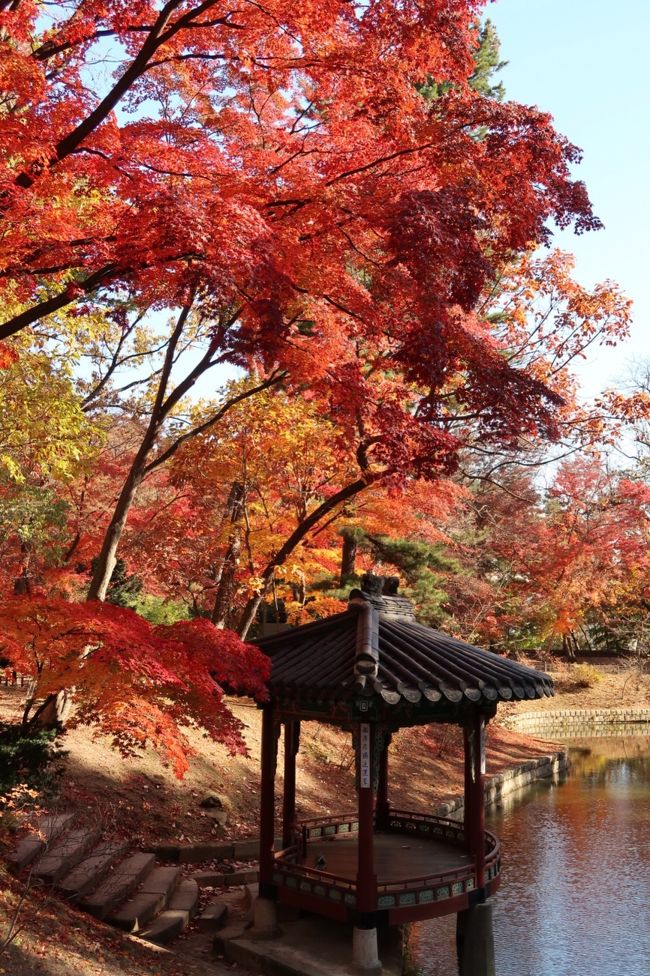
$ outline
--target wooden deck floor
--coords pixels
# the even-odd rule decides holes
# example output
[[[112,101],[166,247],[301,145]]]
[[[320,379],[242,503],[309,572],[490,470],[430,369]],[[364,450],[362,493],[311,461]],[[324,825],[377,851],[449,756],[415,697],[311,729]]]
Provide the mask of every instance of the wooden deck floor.
[[[377,879],[379,883],[405,880],[439,873],[464,867],[471,862],[471,857],[459,848],[428,839],[412,838],[404,835],[375,833],[375,860]],[[339,835],[331,838],[309,841],[307,849],[307,856],[303,863],[306,867],[315,868],[317,859],[321,856],[326,860],[322,870],[353,881],[357,873],[357,835]]]

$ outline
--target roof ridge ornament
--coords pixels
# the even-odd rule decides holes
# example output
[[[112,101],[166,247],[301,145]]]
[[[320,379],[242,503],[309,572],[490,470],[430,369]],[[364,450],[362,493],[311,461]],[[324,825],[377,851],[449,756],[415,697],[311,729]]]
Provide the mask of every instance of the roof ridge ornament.
[[[367,573],[362,577],[361,589],[357,588],[351,590],[349,596],[349,604],[353,606],[363,601],[369,603],[378,611],[381,616],[406,621],[416,622],[415,611],[412,603],[407,597],[398,595],[399,577],[394,576],[386,577]]]

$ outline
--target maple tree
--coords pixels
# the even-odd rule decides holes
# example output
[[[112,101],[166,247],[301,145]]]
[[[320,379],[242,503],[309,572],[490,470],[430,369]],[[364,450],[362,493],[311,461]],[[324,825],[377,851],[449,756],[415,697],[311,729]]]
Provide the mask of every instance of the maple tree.
[[[200,438],[173,476],[180,483],[205,487],[205,471],[222,480],[225,492],[216,507],[224,506],[218,522],[229,537],[228,550],[212,570],[213,582],[193,583],[195,596],[215,586],[221,609],[212,618],[222,623],[233,610],[235,565],[239,562],[245,535],[248,552],[243,554],[247,576],[259,589],[251,597],[241,625],[246,632],[264,595],[276,582],[288,558],[304,578],[295,553],[315,550],[314,537],[371,491],[402,497],[399,517],[406,528],[409,503],[420,513],[416,534],[421,533],[426,492],[415,488],[425,479],[441,485],[461,456],[465,465],[470,453],[497,458],[491,465],[498,468],[508,454],[543,450],[547,436],[562,437],[565,449],[602,437],[606,425],[603,411],[578,405],[569,366],[592,342],[611,343],[625,335],[629,320],[629,303],[610,282],[589,291],[574,282],[571,256],[555,251],[545,258],[524,257],[505,269],[499,281],[491,285],[483,299],[482,313],[491,329],[494,346],[512,368],[523,369],[549,398],[541,426],[539,412],[521,419],[521,403],[513,396],[512,402],[493,401],[494,386],[486,382],[484,391],[459,360],[443,375],[437,389],[418,387],[397,370],[389,340],[382,338],[356,349],[346,346],[347,362],[310,383],[307,403],[291,402],[291,375],[285,377],[285,391],[237,405],[230,423],[225,417],[209,436]],[[300,493],[296,496],[290,532],[278,534],[283,506],[263,499],[268,492],[287,499],[287,476],[296,467],[295,454],[300,455],[316,486],[320,478],[327,491],[313,492],[309,509]],[[262,547],[259,524],[252,529],[245,499],[250,478],[267,511],[278,517]],[[203,430],[204,407],[190,422],[190,429]],[[384,511],[383,526],[392,524],[395,513]],[[377,538],[386,531],[376,522],[370,532]],[[265,563],[258,563],[263,547],[268,555]],[[150,536],[146,547],[159,548]],[[313,422],[320,414],[328,420]]]
[[[647,557],[649,497],[647,484],[620,471],[611,470],[596,456],[579,456],[563,464],[547,489],[542,490],[529,471],[509,470],[501,487],[487,481],[476,485],[470,510],[448,534],[456,541],[452,549],[461,567],[445,581],[452,626],[473,640],[513,649],[560,648],[572,658],[578,652],[606,648],[625,651],[639,622],[645,618],[650,581],[650,564]]]
[[[552,223],[582,231],[598,227],[584,187],[570,172],[580,155],[541,111],[506,101],[491,75],[499,63],[498,40],[489,24],[480,28],[480,0],[268,1],[231,6],[219,0],[75,0],[61,5],[0,0],[0,207],[3,223],[0,287],[5,309],[0,334],[0,531],[5,591],[18,579],[31,597],[0,604],[4,652],[38,681],[27,723],[49,697],[74,686],[78,718],[113,734],[124,750],[153,740],[181,772],[188,754],[181,724],[196,721],[238,749],[238,728],[222,702],[219,683],[260,694],[265,664],[224,628],[248,632],[264,599],[283,600],[293,622],[338,609],[345,579],[372,566],[400,572],[426,619],[493,645],[571,635],[586,621],[644,600],[644,496],[638,483],[577,466],[560,477],[545,507],[530,477],[512,474],[512,463],[537,464],[550,441],[563,453],[610,437],[615,416],[640,410],[642,397],[581,405],[569,366],[594,343],[611,344],[626,335],[630,305],[610,281],[588,290],[575,280],[570,255],[538,251],[550,241]],[[120,598],[159,615],[193,614],[197,619],[155,627],[127,608],[109,604],[119,587]],[[221,365],[243,369],[246,377],[196,403]],[[578,505],[592,478],[599,501],[588,518]],[[90,574],[89,602],[80,604]]]
[[[397,287],[405,269],[409,291],[416,289],[415,271],[426,270],[423,285],[437,279],[439,311],[451,301],[467,306],[495,258],[545,237],[544,221],[553,215],[562,225],[576,219],[578,228],[595,226],[583,186],[569,178],[578,151],[554,132],[547,114],[499,102],[470,88],[478,43],[477,0],[434,0],[425,6],[384,0],[362,8],[340,0],[296,4],[281,0],[234,10],[220,0],[172,0],[132,4],[80,1],[44,11],[36,3],[2,4],[0,22],[5,40],[1,69],[4,90],[2,200],[6,231],[5,279],[17,281],[24,297],[33,292],[36,279],[49,292],[0,327],[2,338],[102,288],[126,288],[137,297],[167,304],[201,281],[205,296],[222,307],[241,304],[247,332],[274,344],[306,311],[344,309],[359,323],[365,298],[349,261],[366,252],[375,233],[384,284]],[[93,64],[106,58],[108,41],[115,73],[89,86]],[[427,77],[448,86],[431,106],[418,89]]]
[[[212,595],[211,618],[219,626],[235,623],[242,594],[265,593],[268,584],[277,583],[277,574],[265,572],[291,534],[308,519],[312,511],[326,499],[334,496],[356,476],[356,465],[347,458],[336,438],[340,431],[321,411],[318,403],[300,401],[282,391],[264,391],[253,398],[239,401],[218,427],[183,447],[172,463],[171,481],[197,515],[192,521],[198,560],[186,561],[183,569],[191,571],[195,594]],[[300,546],[300,539],[285,555],[292,558],[282,572],[298,591],[306,579],[333,558],[325,545]],[[251,380],[231,383],[227,395],[231,397],[251,386]],[[202,403],[195,408],[199,417],[212,408]],[[285,565],[283,559],[274,566]]]
[[[542,384],[555,397],[554,430],[552,437],[534,420],[525,427],[510,423],[510,437],[506,425],[502,426],[501,437],[479,437],[470,433],[475,411],[467,409],[467,402],[454,383],[447,422],[451,431],[464,439],[462,468],[469,478],[495,479],[514,464],[533,468],[590,447],[614,443],[620,431],[620,425],[607,398],[588,403],[580,396],[579,385],[572,370],[576,361],[584,358],[592,346],[607,348],[625,339],[629,333],[632,303],[612,281],[604,281],[589,289],[575,279],[573,255],[555,250],[543,255],[528,252],[502,268],[501,273],[481,297],[477,310],[491,323],[493,341],[499,345],[506,361]],[[493,417],[493,423],[503,423],[503,418]],[[554,449],[549,455],[549,441],[554,442]]]
[[[650,564],[647,557],[650,491],[644,482],[634,481],[620,473],[611,473],[596,459],[580,459],[562,466],[548,493],[546,517],[538,522],[536,534],[529,537],[527,552],[520,551],[519,558],[529,581],[525,586],[546,606],[547,632],[561,636],[564,650],[573,657],[581,642],[590,647],[589,625],[605,624],[624,607],[647,600]]]
[[[210,342],[199,358],[177,382],[172,376],[177,353],[192,307],[191,300],[181,311],[164,348],[164,358],[161,368],[155,375],[149,394],[152,400],[143,434],[121,488],[97,558],[88,593],[89,599],[104,599],[117,558],[117,552],[130,511],[143,479],[172,457],[181,445],[217,424],[242,399],[246,399],[277,384],[282,377],[282,372],[273,370],[256,384],[219,403],[208,417],[204,417],[200,424],[180,431],[175,430],[165,438],[165,424],[199,377],[219,362],[221,357],[216,354],[221,345],[215,340]],[[228,315],[222,324],[225,332],[235,324],[235,317]]]
[[[207,620],[182,621],[172,625],[154,627],[131,610],[97,602],[74,603],[55,599],[15,597],[0,603],[0,651],[13,667],[33,678],[33,688],[25,705],[22,721],[24,729],[34,726],[50,702],[63,691],[73,692],[76,707],[70,722],[91,724],[100,733],[109,734],[124,756],[151,743],[180,777],[185,772],[191,752],[182,727],[196,724],[216,741],[225,743],[232,753],[245,751],[241,722],[233,716],[223,701],[224,690],[264,697],[270,662],[257,649],[240,641],[233,633],[216,630]]]
[[[4,347],[12,354],[6,357],[1,368],[0,395],[0,552],[2,556],[0,572],[3,587],[16,587],[27,593],[44,567],[55,563],[65,549],[65,501],[62,497],[68,485],[93,461],[102,439],[102,431],[83,411],[67,349],[63,351],[52,346],[45,334],[23,334]]]
[[[354,527],[359,521],[380,533],[393,523],[406,533],[412,528],[434,540],[442,537],[436,522],[455,504],[462,490],[442,479],[431,485],[412,477],[396,480],[395,471],[372,470],[362,454],[364,467],[360,469],[357,443],[348,441],[348,431],[331,416],[321,399],[297,400],[289,393],[276,390],[239,403],[217,428],[183,447],[173,460],[169,473],[178,498],[159,516],[132,526],[125,552],[133,545],[166,571],[166,575],[192,595],[194,609],[205,609],[207,599],[212,599],[211,615],[215,624],[234,623],[243,631],[250,626],[261,600],[270,592],[284,603],[293,620],[323,611],[323,597],[312,587],[306,601],[310,580],[336,577],[340,558],[339,524]],[[229,394],[250,384],[240,380],[230,387]],[[198,405],[197,416],[211,407]],[[153,567],[152,575],[160,579],[160,569]],[[432,470],[436,458],[427,458]]]
[[[337,0],[300,6],[281,0],[233,11],[216,0],[177,0],[133,6],[85,1],[38,14],[34,4],[6,5],[0,16],[8,42],[2,64],[7,90],[3,135],[8,152],[1,182],[8,255],[0,273],[25,305],[0,327],[0,338],[58,313],[70,305],[124,294],[137,316],[150,309],[181,308],[166,345],[150,421],[121,492],[99,556],[88,595],[104,597],[127,516],[142,479],[170,450],[150,456],[172,411],[200,373],[221,361],[256,367],[265,385],[278,365],[297,383],[326,387],[331,411],[348,414],[348,441],[356,439],[359,458],[371,452],[383,478],[410,468],[419,478],[450,470],[463,440],[450,431],[449,396],[481,415],[481,435],[487,442],[519,438],[524,427],[555,437],[558,396],[531,372],[509,364],[491,324],[473,310],[504,261],[548,238],[547,219],[582,230],[597,227],[583,186],[569,175],[579,152],[554,132],[548,115],[498,99],[486,79],[495,55],[494,42],[476,26],[480,3],[459,0],[417,5],[382,0],[365,9]],[[168,391],[171,369],[193,306],[208,324],[209,340],[200,364]],[[110,38],[119,59],[112,81],[103,79],[94,98],[87,83],[92,61],[101,59]],[[342,488],[341,503],[378,475],[364,461],[362,477]],[[384,376],[378,404],[368,368]],[[487,50],[488,68],[476,59]]]
[[[0,478],[18,483],[36,476],[58,480],[65,479],[75,472],[81,459],[91,453],[90,443],[100,435],[82,412],[70,368],[34,342],[13,342],[11,359],[2,370],[0,388]]]

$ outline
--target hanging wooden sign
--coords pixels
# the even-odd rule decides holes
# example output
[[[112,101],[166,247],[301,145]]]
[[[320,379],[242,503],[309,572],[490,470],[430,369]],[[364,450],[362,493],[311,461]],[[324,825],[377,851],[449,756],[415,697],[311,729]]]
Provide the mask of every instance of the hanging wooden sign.
[[[360,788],[370,788],[371,784],[371,735],[370,724],[366,723],[362,723],[360,727],[359,758],[359,772],[360,776],[359,780]]]

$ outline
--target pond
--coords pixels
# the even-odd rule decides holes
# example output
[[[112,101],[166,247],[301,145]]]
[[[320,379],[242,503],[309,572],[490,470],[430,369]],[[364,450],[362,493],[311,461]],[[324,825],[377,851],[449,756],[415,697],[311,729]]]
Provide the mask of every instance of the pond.
[[[494,926],[497,976],[650,976],[650,737],[570,741],[572,772],[563,784],[535,786],[504,809],[493,811],[488,820],[489,828],[501,838],[503,853],[502,883],[494,901]],[[424,976],[457,976],[455,945],[455,916],[414,925],[410,939],[418,971]]]

